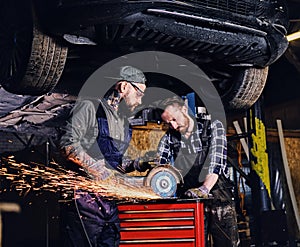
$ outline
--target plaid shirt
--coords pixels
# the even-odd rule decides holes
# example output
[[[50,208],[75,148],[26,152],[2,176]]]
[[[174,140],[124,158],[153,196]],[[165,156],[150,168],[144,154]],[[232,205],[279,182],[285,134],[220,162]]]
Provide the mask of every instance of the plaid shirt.
[[[201,136],[203,131],[203,123],[199,122],[197,124],[197,128],[192,132],[191,137],[187,139],[178,134],[178,131],[175,137],[174,131],[169,131],[165,134],[161,140],[158,148],[158,152],[160,157],[160,164],[164,164],[171,163],[171,159],[176,160],[178,152],[180,148],[184,148],[187,153],[191,154],[195,154],[201,152],[203,148],[203,140],[201,140]],[[216,120],[211,123],[211,133],[209,153],[210,165],[208,170],[210,174],[213,173],[220,175],[223,173],[226,177],[229,177],[229,172],[227,166],[227,147],[226,134],[223,125],[219,120]]]

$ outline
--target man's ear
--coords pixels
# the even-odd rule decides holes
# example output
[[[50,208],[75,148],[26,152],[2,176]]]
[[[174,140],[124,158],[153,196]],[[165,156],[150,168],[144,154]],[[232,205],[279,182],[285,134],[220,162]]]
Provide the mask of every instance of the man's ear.
[[[183,105],[181,109],[184,114],[188,114],[188,110],[187,106]]]
[[[127,83],[126,81],[121,81],[118,86],[119,92],[122,93],[125,91],[126,91]]]

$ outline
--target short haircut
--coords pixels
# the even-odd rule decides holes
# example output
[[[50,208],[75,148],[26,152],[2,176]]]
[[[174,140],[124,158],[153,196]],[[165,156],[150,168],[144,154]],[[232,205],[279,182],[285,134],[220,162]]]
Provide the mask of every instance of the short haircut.
[[[177,96],[172,96],[174,97],[167,98],[161,101],[159,105],[160,108],[164,110],[169,106],[172,105],[179,105],[181,107],[185,105],[185,103],[183,99],[181,97]]]

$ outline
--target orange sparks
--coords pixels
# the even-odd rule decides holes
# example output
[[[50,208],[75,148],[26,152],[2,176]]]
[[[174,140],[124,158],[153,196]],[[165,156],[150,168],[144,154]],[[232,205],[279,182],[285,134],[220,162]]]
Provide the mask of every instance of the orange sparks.
[[[82,176],[73,171],[63,169],[62,167],[55,163],[51,163],[50,166],[46,166],[39,164],[16,163],[12,157],[2,159],[2,163],[0,169],[0,177],[1,177],[9,181],[10,189],[18,191],[21,195],[25,195],[30,191],[42,191],[59,192],[63,195],[65,195],[67,191],[72,191],[75,189],[79,189],[92,192],[97,194],[98,193],[104,197],[121,200],[142,200],[159,199],[160,197],[153,192],[149,187],[141,186],[134,186],[128,182],[123,176],[116,173],[108,179],[99,181],[96,181],[84,176]],[[0,192],[6,191],[8,188],[1,188]]]

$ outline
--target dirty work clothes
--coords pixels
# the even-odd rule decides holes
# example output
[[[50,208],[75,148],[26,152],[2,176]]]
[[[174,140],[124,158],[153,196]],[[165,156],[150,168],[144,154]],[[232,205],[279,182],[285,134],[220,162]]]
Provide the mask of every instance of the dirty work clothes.
[[[112,201],[104,203],[102,202],[100,197],[94,197],[87,193],[79,192],[77,194],[78,199],[69,204],[63,204],[61,209],[65,212],[62,216],[62,222],[64,226],[62,240],[62,247],[115,247],[119,246],[120,236],[119,229],[120,231],[120,226],[118,217],[118,213],[116,210],[115,202]]]
[[[233,204],[223,205],[219,205],[215,204],[212,206],[205,209],[209,211],[205,215],[207,222],[207,231],[211,234],[212,238],[213,246],[222,247],[236,247],[240,244],[236,222],[236,212]]]
[[[190,188],[195,186],[194,182],[199,179],[190,179],[190,176],[199,176],[199,172],[200,172],[207,156],[209,156],[209,173],[214,173],[219,175],[223,174],[224,176],[229,177],[229,173],[227,165],[227,144],[225,132],[223,125],[220,121],[216,120],[207,126],[200,121],[195,122],[195,127],[188,139],[181,135],[181,133],[175,130],[171,129],[163,136],[159,144],[158,151],[160,158],[160,164],[164,164],[173,163],[170,161],[174,159],[175,167],[182,171],[184,171],[186,188]],[[186,173],[192,168],[196,170],[192,173]],[[206,133],[205,139],[203,133]]]
[[[240,242],[238,232],[237,221],[237,217],[235,208],[234,197],[234,186],[232,182],[227,178],[223,175],[221,175],[218,180],[214,187],[212,188],[211,193],[214,199],[208,201],[205,205],[205,223],[207,231],[211,234],[212,239],[214,247],[236,247],[240,246]]]
[[[120,116],[109,106],[105,100],[83,100],[74,107],[72,117],[67,124],[61,139],[61,146],[65,146],[71,147],[73,157],[83,157],[81,160],[86,167],[92,166],[97,160],[105,159],[106,163],[113,169],[122,162],[123,154],[127,148],[131,138],[131,129],[126,118]],[[106,246],[119,246],[119,223],[117,206],[113,201],[88,193],[80,194],[77,190],[75,195],[76,201],[73,200],[69,205],[62,205],[62,222],[64,237],[62,238],[65,247]],[[89,245],[88,239],[93,244]]]
[[[174,160],[174,165],[182,171],[185,171],[184,176],[184,184],[178,188],[177,195],[184,196],[185,191],[191,188],[196,188],[202,185],[199,181],[199,176],[206,158],[208,158],[209,163],[208,174],[216,173],[219,177],[217,182],[210,192],[214,197],[210,205],[206,207],[206,218],[205,222],[206,240],[207,238],[207,232],[211,234],[213,239],[217,238],[213,246],[216,247],[237,247],[239,243],[235,210],[233,198],[232,185],[229,179],[229,171],[227,165],[227,143],[225,130],[222,123],[216,120],[206,125],[198,119],[195,123],[195,127],[188,140],[177,131],[170,130],[164,135],[160,142],[158,149],[161,164],[172,163],[171,161]],[[206,133],[204,137],[203,133]]]
[[[98,127],[99,133],[97,137],[97,141],[98,145],[105,160],[112,168],[117,169],[120,164],[122,164],[123,156],[129,145],[132,135],[132,129],[127,119],[119,115],[108,105],[106,101],[103,100],[98,108],[96,115],[97,117]]]
[[[72,111],[72,117],[67,121],[66,126],[62,128],[60,144],[61,147],[72,147],[72,155],[79,157],[87,166],[95,162],[100,159],[105,159],[106,161],[111,167],[116,168],[122,161],[123,155],[128,147],[132,134],[132,129],[124,116],[120,116],[109,106],[105,100],[82,100],[76,104]],[[84,156],[83,154],[89,154]]]

